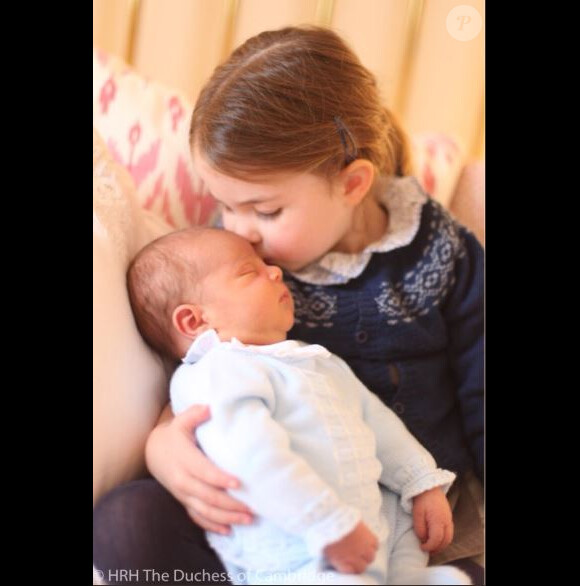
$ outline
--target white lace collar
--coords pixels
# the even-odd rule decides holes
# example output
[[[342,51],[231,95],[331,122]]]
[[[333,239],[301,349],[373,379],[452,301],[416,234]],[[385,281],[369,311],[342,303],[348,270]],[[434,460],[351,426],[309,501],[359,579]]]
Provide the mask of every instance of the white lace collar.
[[[363,272],[371,258],[373,252],[385,252],[405,246],[411,242],[419,229],[422,205],[427,201],[427,197],[416,178],[411,176],[399,178],[393,178],[389,183],[384,193],[380,198],[381,203],[389,211],[389,222],[387,230],[381,239],[370,244],[362,252],[354,253],[330,252],[316,262],[309,265],[299,271],[289,273],[299,280],[308,284],[323,285],[343,284],[358,276]]]
[[[322,346],[315,344],[308,344],[295,340],[286,340],[278,343],[266,345],[247,345],[234,338],[228,342],[222,342],[219,338],[217,333],[213,328],[205,332],[195,339],[182,360],[182,362],[192,364],[198,361],[206,354],[213,349],[221,345],[227,347],[250,352],[269,355],[281,358],[294,359],[301,359],[313,356],[329,357],[331,353]]]

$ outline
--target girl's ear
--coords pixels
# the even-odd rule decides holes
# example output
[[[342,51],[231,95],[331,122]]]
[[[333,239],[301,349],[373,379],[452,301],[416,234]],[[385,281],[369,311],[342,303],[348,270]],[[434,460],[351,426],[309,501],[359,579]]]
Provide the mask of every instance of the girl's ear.
[[[363,159],[357,159],[344,168],[339,174],[339,178],[342,192],[348,204],[354,206],[358,205],[364,198],[372,186],[375,174],[374,166],[369,160]]]
[[[201,307],[191,304],[182,304],[175,308],[172,315],[172,323],[174,328],[182,335],[192,340],[202,333],[207,327]]]

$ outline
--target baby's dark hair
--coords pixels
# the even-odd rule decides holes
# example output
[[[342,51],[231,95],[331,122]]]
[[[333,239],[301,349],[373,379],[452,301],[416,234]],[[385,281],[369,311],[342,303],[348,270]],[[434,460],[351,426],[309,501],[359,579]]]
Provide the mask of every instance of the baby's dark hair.
[[[312,26],[304,26],[263,32],[251,38],[234,51],[227,61],[217,68],[201,92],[195,106],[190,129],[191,150],[197,147],[210,164],[221,173],[242,178],[257,174],[269,174],[281,171],[310,172],[331,178],[353,159],[362,158],[372,161],[379,176],[406,175],[411,172],[408,141],[393,115],[381,102],[375,77],[361,63],[349,46],[333,30]]]
[[[196,261],[193,246],[196,236],[205,231],[201,229],[191,228],[168,234],[153,241],[140,250],[130,264],[127,273],[127,286],[129,298],[138,330],[149,345],[161,354],[172,359],[181,358],[172,326],[172,312],[180,303],[194,303],[198,299],[191,299],[191,292],[201,295],[199,285],[203,276]]]

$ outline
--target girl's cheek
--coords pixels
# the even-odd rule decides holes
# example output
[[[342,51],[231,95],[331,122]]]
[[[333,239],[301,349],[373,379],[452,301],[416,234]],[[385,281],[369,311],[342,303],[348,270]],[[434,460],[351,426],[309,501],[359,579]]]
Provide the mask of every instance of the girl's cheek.
[[[262,231],[262,238],[265,245],[268,250],[272,252],[279,249],[279,243],[281,234],[283,234],[283,229],[281,226],[279,231],[275,230]]]

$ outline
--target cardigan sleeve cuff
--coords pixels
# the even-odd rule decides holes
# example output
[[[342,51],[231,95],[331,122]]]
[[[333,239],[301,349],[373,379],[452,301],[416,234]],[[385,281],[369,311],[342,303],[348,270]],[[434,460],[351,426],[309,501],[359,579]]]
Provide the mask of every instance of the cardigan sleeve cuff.
[[[426,491],[436,487],[441,487],[444,493],[446,494],[457,476],[453,473],[443,469],[437,469],[426,474],[404,486],[401,495],[401,504],[406,513],[412,513],[413,504],[412,499],[416,496]]]
[[[305,543],[310,554],[315,557],[321,556],[323,550],[326,546],[339,540],[352,531],[361,520],[361,514],[359,510],[353,507],[346,505],[341,505],[339,508],[319,522],[309,527],[305,534]]]

